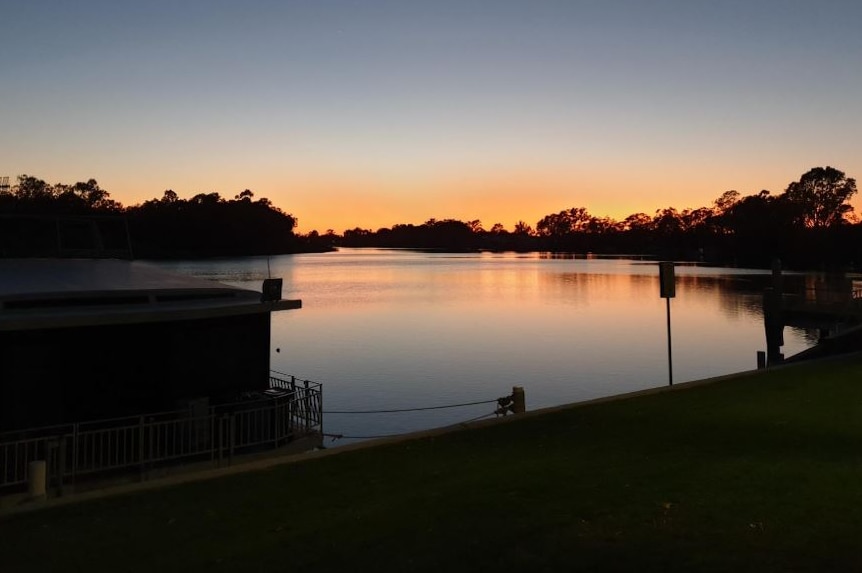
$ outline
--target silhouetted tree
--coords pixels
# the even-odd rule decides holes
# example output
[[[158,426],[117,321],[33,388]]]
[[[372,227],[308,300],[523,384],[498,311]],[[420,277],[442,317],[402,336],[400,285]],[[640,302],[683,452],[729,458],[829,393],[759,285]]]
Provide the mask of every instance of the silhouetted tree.
[[[785,191],[786,200],[798,208],[800,221],[806,228],[827,228],[844,222],[844,216],[854,210],[847,202],[857,192],[855,179],[849,178],[840,170],[828,166],[813,168],[801,176],[800,180],[790,184]]]
[[[19,199],[23,201],[35,201],[50,200],[55,198],[53,187],[43,180],[27,175],[22,175],[18,177],[18,183],[13,189],[13,194]]]
[[[653,230],[664,237],[672,237],[678,235],[684,228],[683,222],[677,210],[672,207],[657,210],[653,218],[652,225]]]
[[[622,225],[622,230],[627,231],[635,231],[641,233],[651,231],[653,227],[653,218],[645,213],[636,213],[630,215],[623,220]]]
[[[725,192],[713,202],[714,209],[713,210],[716,215],[720,215],[727,211],[731,207],[740,199],[740,193],[735,190],[730,190]]]
[[[135,250],[141,256],[160,257],[196,257],[274,254],[307,250],[308,246],[302,244],[294,234],[296,219],[276,208],[265,198],[254,201],[251,190],[244,190],[232,200],[225,200],[217,193],[200,193],[187,200],[179,199],[174,191],[168,189],[160,200],[151,200],[127,209]]]
[[[524,221],[520,220],[515,224],[513,232],[518,235],[522,235],[526,236],[533,235],[534,232],[532,227]]]
[[[587,210],[583,206],[561,211],[555,214],[547,215],[537,222],[536,231],[539,235],[547,237],[563,237],[578,232],[584,232],[588,230],[591,217]]]

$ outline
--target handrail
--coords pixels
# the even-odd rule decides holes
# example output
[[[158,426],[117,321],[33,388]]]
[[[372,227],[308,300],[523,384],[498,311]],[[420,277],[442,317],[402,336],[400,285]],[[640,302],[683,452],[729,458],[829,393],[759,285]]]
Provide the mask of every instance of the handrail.
[[[11,432],[0,435],[0,493],[6,489],[19,489],[27,484],[31,461],[47,461],[49,482],[59,487],[83,478],[121,469],[139,472],[144,480],[151,469],[177,463],[200,461],[230,462],[234,455],[281,446],[304,436],[322,434],[322,388],[320,384],[293,385],[289,382],[276,379],[280,385],[296,387],[291,391],[279,392],[268,398],[212,406],[204,415],[186,411],[155,412],[136,416],[98,420]]]

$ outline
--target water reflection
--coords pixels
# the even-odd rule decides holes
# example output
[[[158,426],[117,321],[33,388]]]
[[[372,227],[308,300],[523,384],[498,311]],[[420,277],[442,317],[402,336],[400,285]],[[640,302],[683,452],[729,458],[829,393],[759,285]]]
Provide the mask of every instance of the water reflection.
[[[241,258],[225,258],[201,260],[154,261],[152,263],[177,273],[191,275],[228,284],[235,284],[248,289],[252,284],[258,285],[270,276],[267,257],[245,257]]]
[[[618,258],[562,257],[539,253],[481,253],[457,255],[396,250],[344,249],[339,252],[238,260],[177,263],[177,268],[254,288],[268,275],[284,278],[284,297],[302,299],[301,310],[277,313],[273,318],[272,369],[324,383],[325,410],[388,409],[488,400],[507,395],[515,385],[525,387],[528,410],[667,384],[666,302],[659,297],[657,264],[653,261]],[[756,368],[756,352],[766,347],[761,297],[772,276],[766,271],[687,265],[677,268],[677,297],[672,299],[675,383]],[[357,436],[383,435],[451,424],[492,412],[489,406],[374,416],[325,415],[326,432]],[[810,347],[817,339],[817,330],[789,327],[784,332],[784,354],[790,355]],[[808,284],[810,275],[785,274],[788,287]]]

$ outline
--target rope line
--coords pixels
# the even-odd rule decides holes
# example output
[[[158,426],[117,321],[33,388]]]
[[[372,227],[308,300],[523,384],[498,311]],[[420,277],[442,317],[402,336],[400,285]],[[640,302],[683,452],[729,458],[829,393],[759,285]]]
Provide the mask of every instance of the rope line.
[[[405,433],[374,435],[361,436],[338,434],[334,434],[324,433],[323,436],[327,437],[331,437],[333,441],[340,439],[372,439],[383,438],[396,437],[407,434]]]
[[[457,423],[465,424],[483,419],[492,416],[504,416],[512,410],[513,396],[506,396],[497,399],[424,407],[393,409],[363,410],[324,410],[321,414],[368,414],[391,413],[425,411],[495,403],[499,406],[495,411]],[[372,435],[349,435],[329,433],[322,433],[322,437],[329,437],[334,441],[338,439],[372,439],[396,437],[405,435],[412,432]],[[270,370],[271,373],[288,377],[295,381],[320,384],[314,381],[300,379],[293,375],[275,370]]]
[[[497,399],[478,401],[463,403],[436,406],[395,409],[365,410],[324,410],[322,414],[369,414],[386,413],[409,412],[442,409],[494,403],[499,403],[501,399]],[[301,379],[293,375],[275,370],[271,370],[272,373],[289,377],[299,382],[320,383],[310,380]]]
[[[324,433],[321,436],[327,437],[331,437],[333,441],[340,439],[372,439],[397,437],[424,430],[416,430],[407,432],[391,434],[371,435],[362,435],[364,436]],[[489,413],[457,423],[460,424],[465,424],[483,419],[495,415],[499,416],[501,414],[497,411]]]
[[[325,414],[361,414],[384,413],[406,412],[430,410],[442,409],[491,403],[495,403],[499,400],[495,399],[493,400],[477,401],[473,402],[445,405],[426,407],[422,407],[398,409],[370,410],[326,410],[322,412]]]

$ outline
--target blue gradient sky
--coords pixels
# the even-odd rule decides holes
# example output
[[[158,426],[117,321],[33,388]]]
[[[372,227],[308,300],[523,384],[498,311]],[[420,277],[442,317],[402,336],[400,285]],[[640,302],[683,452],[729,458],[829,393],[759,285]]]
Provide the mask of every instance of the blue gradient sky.
[[[499,221],[510,229],[520,218],[532,225],[544,215],[580,205],[595,215],[620,218],[637,211],[706,206],[729,188],[746,195],[767,189],[777,194],[811,167],[831,165],[858,179],[862,173],[862,2],[830,0],[485,1],[185,1],[161,2],[4,0],[0,64],[0,175],[30,174],[56,184],[95,178],[115,199],[128,206],[160,196],[170,188],[184,198],[211,191],[230,199],[246,187],[299,218],[299,231],[380,227],[435,218],[481,219],[486,228]]]

